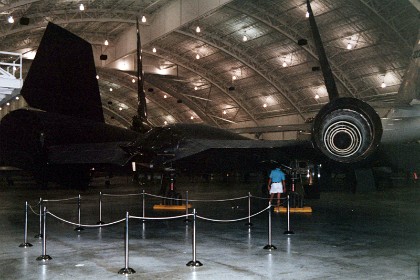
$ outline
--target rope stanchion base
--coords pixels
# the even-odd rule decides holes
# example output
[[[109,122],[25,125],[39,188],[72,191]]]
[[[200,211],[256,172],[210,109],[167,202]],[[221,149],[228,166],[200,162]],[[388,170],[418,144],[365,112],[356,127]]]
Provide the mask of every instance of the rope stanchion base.
[[[181,205],[168,205],[160,204],[156,204],[153,206],[153,210],[184,210],[184,211],[186,210],[186,206],[185,204]],[[188,204],[188,208],[190,208],[193,206],[190,204]]]
[[[52,259],[53,258],[48,255],[42,255],[36,258],[38,259],[35,260],[40,261],[47,261]]]
[[[294,232],[290,230],[286,230],[284,233],[284,234],[289,235],[295,234],[294,233]]]
[[[27,243],[23,243],[18,246],[20,247],[24,247],[25,248],[34,246],[30,243],[26,242]]]
[[[84,230],[84,228],[80,226],[78,227],[77,227],[73,230],[76,231],[80,232]]]
[[[290,213],[312,213],[312,208],[310,206],[306,206],[301,208],[297,207],[290,208]],[[274,207],[274,212],[279,213],[287,213],[287,207],[283,207],[281,206],[279,207]]]
[[[42,234],[38,234],[33,237],[36,238],[42,239],[43,237],[43,235]]]
[[[274,250],[278,249],[277,248],[276,246],[268,244],[269,245],[267,245],[262,249],[271,250],[269,251]]]
[[[189,262],[185,265],[188,266],[195,266],[193,267],[198,266],[203,266],[203,264],[199,261],[193,261],[193,260]]]
[[[133,274],[137,272],[133,269],[129,267],[127,268],[123,268],[118,271],[118,274],[128,275],[129,274]]]

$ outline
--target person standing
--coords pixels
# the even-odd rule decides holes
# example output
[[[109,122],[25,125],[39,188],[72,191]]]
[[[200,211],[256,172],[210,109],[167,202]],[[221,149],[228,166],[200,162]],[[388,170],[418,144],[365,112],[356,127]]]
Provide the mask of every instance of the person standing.
[[[277,206],[280,206],[280,203],[281,193],[285,192],[286,185],[285,180],[285,173],[281,170],[279,166],[272,170],[269,176],[268,183],[268,190],[270,194],[270,201],[269,199],[270,205],[274,197],[274,194],[277,194]]]

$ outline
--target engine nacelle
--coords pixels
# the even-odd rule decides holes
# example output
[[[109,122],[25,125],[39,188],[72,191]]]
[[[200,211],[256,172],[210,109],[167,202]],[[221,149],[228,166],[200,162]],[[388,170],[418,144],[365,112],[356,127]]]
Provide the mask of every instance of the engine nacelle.
[[[378,146],[380,142],[382,134],[382,126],[380,118],[373,108],[365,102],[355,98],[344,97],[334,100],[323,107],[315,117],[312,134],[314,144],[322,153],[332,160],[343,163],[353,163],[358,162],[366,158],[374,152]]]

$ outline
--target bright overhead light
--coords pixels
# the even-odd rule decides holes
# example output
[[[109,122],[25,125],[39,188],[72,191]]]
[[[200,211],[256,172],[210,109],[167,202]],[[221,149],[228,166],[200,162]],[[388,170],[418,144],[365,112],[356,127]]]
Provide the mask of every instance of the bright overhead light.
[[[320,97],[317,93],[315,96],[315,99],[319,99]]]
[[[349,50],[353,48],[351,47],[353,47],[351,43],[350,42],[347,44],[347,49]]]
[[[8,18],[8,22],[12,24],[13,22],[14,24],[14,20],[13,16],[9,16]]]
[[[381,88],[385,88],[387,86],[385,82],[382,82],[381,87]]]
[[[287,67],[288,66],[286,62],[284,61],[282,65],[283,67]]]
[[[190,117],[192,121],[194,118],[193,116]]]
[[[305,15],[306,18],[309,18],[309,12],[307,11]]]
[[[143,15],[141,19],[142,24],[143,23],[146,23],[147,20],[145,16]]]
[[[232,80],[236,80],[237,78],[236,74],[235,76],[234,74],[232,77]]]
[[[114,89],[110,88],[109,91],[112,92],[113,90]]]
[[[266,102],[265,104],[264,102],[263,107],[266,108],[267,106]]]
[[[198,26],[197,26],[195,31],[198,33],[202,32],[201,31],[200,27]]]
[[[166,93],[163,97],[164,97],[165,100],[167,97]]]
[[[223,113],[225,116],[227,114],[226,110],[224,110]]]
[[[119,107],[119,110],[122,111],[124,109],[121,107]]]
[[[154,53],[156,53],[156,51],[157,51],[155,47],[152,49],[153,54]]]
[[[109,41],[107,39],[104,41],[104,45],[108,46],[109,45]]]
[[[99,75],[96,75],[96,79],[100,80],[99,79]]]
[[[200,59],[200,56],[197,52],[196,57],[196,59]]]
[[[84,5],[82,4],[79,5],[79,10],[82,11],[86,10],[85,9]]]
[[[196,86],[195,85],[194,90],[198,90],[198,87]]]
[[[167,121],[164,121],[164,125],[167,125]]]
[[[18,100],[20,99],[19,96],[16,96],[15,99]]]
[[[10,103],[8,102],[5,104],[8,106],[10,106]]]
[[[242,39],[245,43],[248,39],[246,35],[244,35]]]
[[[137,82],[136,81],[133,77],[132,82],[133,83]]]

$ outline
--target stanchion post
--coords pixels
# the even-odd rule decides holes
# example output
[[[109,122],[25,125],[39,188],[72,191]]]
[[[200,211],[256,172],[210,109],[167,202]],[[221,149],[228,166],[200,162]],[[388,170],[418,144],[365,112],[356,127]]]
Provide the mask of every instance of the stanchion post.
[[[192,241],[192,253],[193,259],[185,265],[190,266],[202,266],[203,264],[199,261],[196,260],[196,210],[194,207],[193,212],[193,222]]]
[[[100,192],[99,195],[99,221],[96,223],[99,225],[105,224],[104,223],[102,220],[102,192]]]
[[[122,274],[124,275],[131,274],[135,273],[135,270],[129,267],[129,238],[128,234],[129,230],[129,212],[126,212],[125,232],[125,267],[119,270],[118,274]]]
[[[186,224],[187,223],[191,222],[191,221],[188,216],[189,214],[188,203],[189,205],[188,198],[188,191],[186,191],[186,200],[185,204],[186,210],[186,219],[184,220]]]
[[[145,218],[145,191],[143,188],[142,197],[142,215],[143,219],[142,222],[144,223],[147,221],[143,218]]]
[[[269,203],[268,216],[268,244],[263,248],[270,251],[273,250],[278,249],[273,245],[272,244],[272,235],[271,218],[271,202]]]
[[[32,247],[33,246],[32,244],[27,242],[27,236],[28,218],[28,203],[26,200],[25,205],[25,216],[24,233],[24,242],[18,246],[20,247],[24,247],[24,248],[28,247]]]
[[[254,225],[251,222],[251,195],[249,191],[248,194],[248,221],[245,225],[249,227],[251,227]]]
[[[290,230],[290,198],[288,194],[287,197],[287,230],[283,233],[289,235],[294,234],[294,232]]]
[[[85,229],[81,226],[81,197],[79,193],[78,198],[78,228],[77,226],[74,230],[79,232]]]
[[[39,205],[39,232],[36,236],[35,234],[35,238],[37,238],[41,239],[42,237],[42,208],[43,210],[42,205],[42,198],[40,198]]]
[[[42,239],[43,237],[42,244],[42,254],[35,260],[42,261],[47,261],[52,259],[53,258],[46,254],[46,219],[47,209],[48,208],[44,207],[43,212],[43,226]]]

